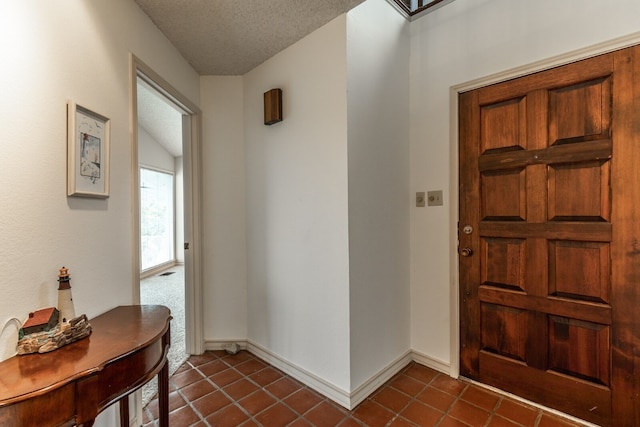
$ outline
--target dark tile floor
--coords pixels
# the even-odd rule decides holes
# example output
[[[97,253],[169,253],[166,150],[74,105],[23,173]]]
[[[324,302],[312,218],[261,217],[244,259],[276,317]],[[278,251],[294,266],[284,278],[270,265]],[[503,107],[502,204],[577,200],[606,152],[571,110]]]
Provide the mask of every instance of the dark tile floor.
[[[569,427],[577,425],[533,407],[526,406],[514,400],[491,392],[462,380],[455,380],[446,375],[416,363],[410,364],[353,410],[348,411],[246,351],[231,355],[215,351],[192,357],[170,378],[170,427],[241,426],[289,427],[310,426],[370,427],[387,426],[403,427],[429,426],[452,427],[457,426],[524,427]],[[144,427],[157,427],[158,402],[156,398],[144,410]]]

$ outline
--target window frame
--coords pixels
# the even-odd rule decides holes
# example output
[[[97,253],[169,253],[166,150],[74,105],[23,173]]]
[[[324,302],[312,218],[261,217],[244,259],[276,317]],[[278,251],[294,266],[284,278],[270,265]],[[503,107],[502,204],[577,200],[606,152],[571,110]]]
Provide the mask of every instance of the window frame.
[[[147,165],[140,164],[138,169],[139,177],[139,181],[140,219],[140,269],[141,273],[152,271],[166,265],[173,265],[176,261],[176,240],[177,236],[176,229],[176,173],[173,171]],[[171,253],[168,259],[149,266],[145,266],[144,262],[144,246],[143,241],[144,237],[143,230],[143,222],[144,216],[143,212],[144,206],[144,199],[142,193],[144,182],[142,176],[143,170],[155,173],[167,175],[171,178],[171,220],[170,224],[171,240]]]

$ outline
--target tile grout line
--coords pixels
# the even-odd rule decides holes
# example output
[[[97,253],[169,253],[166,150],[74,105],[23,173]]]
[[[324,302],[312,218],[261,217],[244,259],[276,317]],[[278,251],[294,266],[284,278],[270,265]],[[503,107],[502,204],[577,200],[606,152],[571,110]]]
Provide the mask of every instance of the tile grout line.
[[[405,405],[403,408],[395,412],[393,418],[385,425],[389,426],[398,419],[409,422],[412,424],[417,425],[413,421],[409,420],[405,417],[400,415],[403,411],[407,409],[412,403],[418,401],[417,396],[426,390],[429,385],[437,376],[436,375],[431,379],[429,383],[426,383],[422,389],[417,393],[413,396],[403,392],[402,390],[399,390],[391,385],[392,380],[398,376],[394,375],[391,379],[384,384],[380,386],[376,394],[367,399],[372,399],[385,387],[388,387],[410,397],[409,401]],[[406,372],[412,367],[415,362],[411,362],[411,363],[401,370],[399,374],[406,375],[410,378],[415,379],[407,375]]]
[[[445,417],[449,416],[459,422],[468,425],[468,424],[451,415],[450,414],[450,413],[452,409],[456,404],[458,402],[462,399],[465,403],[467,401],[461,398],[461,397],[464,392],[469,388],[469,384],[462,383],[465,384],[465,385],[463,389],[458,393],[454,400],[449,406],[438,424],[439,425],[447,418]],[[445,375],[441,373],[440,373],[439,375]]]
[[[493,419],[497,417],[502,418],[510,422],[519,427],[527,427],[521,423],[517,422],[514,420],[498,414],[496,412],[500,407],[502,403],[505,398],[504,396],[499,396],[499,399],[492,411],[489,418],[485,424],[485,427],[489,427],[490,426]],[[541,416],[538,413],[537,417]],[[538,425],[536,424],[535,423],[534,427]]]
[[[216,355],[217,359],[228,366],[228,369],[232,369],[236,372],[241,375],[241,378],[221,387],[216,384],[208,377],[204,377],[213,385],[237,407],[246,415],[248,416],[248,420],[244,420],[243,424],[250,420],[262,427],[262,424],[255,417],[280,403],[296,415],[296,418],[286,425],[288,425],[303,417],[303,414],[300,414],[283,401],[284,399],[304,389],[309,389],[308,387],[288,375],[274,368],[270,365],[253,355],[252,358],[234,365],[232,365],[223,360],[224,358]],[[262,409],[254,415],[250,414],[246,409],[239,404],[239,401],[252,395],[257,393],[260,389],[270,397],[273,398],[275,402],[268,406]],[[302,386],[297,390],[287,395],[282,399],[270,392],[266,387],[283,379],[288,379]],[[223,388],[239,382],[242,379],[244,379],[259,388],[258,389],[244,396],[239,399],[235,399],[228,394]],[[268,368],[275,369],[282,377],[263,386],[255,381],[249,376]],[[263,368],[249,375],[246,375],[235,367],[251,360],[257,360],[265,366]],[[305,411],[305,415],[323,402],[328,400],[325,398],[312,407]],[[194,366],[201,375],[206,375],[198,369]],[[217,412],[230,405],[226,405],[225,407],[221,408],[213,413]],[[206,418],[200,417],[204,420]]]
[[[424,383],[423,381],[419,380],[408,375],[405,373],[413,366],[415,366],[415,362],[411,362],[403,371],[401,371],[403,375],[407,375],[408,377],[421,382],[426,385],[417,393],[413,396],[407,394],[393,387],[389,382],[388,386],[398,391],[403,393],[411,398],[402,410],[398,411],[392,421],[398,418],[404,421],[407,421],[415,425],[418,425],[412,421],[401,415],[402,412],[413,402],[423,403],[423,404],[440,412],[438,409],[419,400],[417,397],[427,389],[433,382],[437,378],[439,374],[434,375],[434,377],[430,379],[428,383]],[[444,417],[445,413],[437,420],[439,424],[441,420]],[[385,385],[381,386],[384,387]]]
[[[415,365],[415,362],[411,362],[406,368],[399,372],[399,375],[404,375],[412,379],[420,382],[424,384],[423,388],[419,392],[414,395],[411,395],[390,385],[392,380],[380,386],[379,390],[385,387],[388,387],[410,398],[406,405],[400,410],[394,412],[394,416],[386,425],[388,426],[394,421],[399,418],[414,425],[418,425],[404,416],[400,414],[412,403],[416,402],[424,405],[442,414],[434,427],[440,425],[449,412],[450,410],[459,399],[462,394],[468,387],[468,385],[465,386],[457,396],[455,396],[439,388],[432,385],[436,378],[443,374],[438,372],[426,383],[421,380],[406,374],[406,373],[411,367]],[[438,391],[446,394],[454,398],[454,399],[447,409],[443,411],[417,398],[417,397],[430,387],[431,387]],[[385,406],[378,404],[386,409],[392,409]],[[373,400],[374,395],[366,400]],[[394,376],[395,379],[398,376]]]
[[[228,368],[215,373],[210,376],[216,375],[225,371],[231,369],[240,374],[241,378],[223,386],[219,386],[208,376],[207,376],[195,366],[194,367],[200,374],[204,376],[207,381],[215,387],[217,391],[221,392],[231,403],[220,408],[205,417],[200,417],[206,424],[210,426],[206,418],[232,405],[236,407],[248,417],[248,419],[253,421],[260,425],[245,408],[238,404],[238,400],[239,400],[257,392],[257,390],[239,399],[236,399],[229,395],[223,388],[239,381],[243,378],[248,379],[248,377],[238,371],[230,364],[214,353],[216,360],[225,364]],[[265,410],[271,407],[271,405],[263,410]]]
[[[544,411],[540,410],[538,411],[538,415],[534,423],[534,427],[538,427],[542,420],[544,413]]]
[[[186,362],[205,380],[213,386],[215,391],[221,392],[231,403],[223,407],[208,415],[207,417],[229,406],[234,405],[249,418],[242,423],[245,423],[250,420],[261,426],[263,425],[254,417],[273,407],[279,403],[291,411],[297,417],[290,424],[301,418],[305,420],[303,416],[324,402],[329,400],[326,397],[302,414],[299,413],[284,402],[284,399],[304,389],[308,389],[317,393],[295,379],[266,363],[258,358],[254,355],[249,359],[233,365],[223,360],[227,356],[223,357],[214,354],[215,358],[209,361],[196,366],[190,362]],[[221,387],[217,384],[207,375],[198,368],[203,365],[214,361],[219,361],[225,364],[227,368],[213,374],[210,376],[232,369],[242,377]],[[239,404],[239,401],[261,390],[276,401],[272,404],[262,409],[254,415],[250,414],[246,409]],[[278,397],[264,388],[285,378],[295,382],[301,386],[299,389],[287,395],[282,399]],[[244,379],[259,388],[237,400],[222,389],[238,382],[242,379]],[[257,373],[268,368],[276,370],[282,377],[263,386],[252,379],[250,375]],[[237,369],[235,367],[251,360],[257,360],[265,365],[262,369],[247,375]],[[176,390],[186,403],[203,422],[209,427],[210,425],[204,416],[192,405],[192,401],[185,396],[180,390],[198,381],[194,381],[181,387],[176,386]],[[344,416],[340,423],[350,416],[341,410]],[[154,417],[149,417],[155,426],[157,421]],[[195,400],[206,396],[204,395]]]
[[[498,400],[491,411],[490,410],[490,415],[486,423],[485,422],[485,427],[489,427],[490,426],[493,419],[497,416],[496,412],[500,406],[504,397],[499,395],[498,396]],[[515,423],[513,420],[507,419],[510,421],[522,427],[519,423]]]
[[[193,402],[185,396],[182,392],[182,387],[176,387],[176,391],[183,399],[186,403],[199,418],[200,419],[191,425],[195,425],[200,422],[204,422],[207,427],[211,427],[210,425],[197,409],[192,404]],[[207,380],[208,379],[201,371],[197,370],[195,365],[187,361],[187,362],[191,367],[191,369],[194,369]],[[195,384],[196,381],[190,384]],[[205,396],[200,396],[203,397]]]
[[[404,394],[410,397],[407,403],[399,410],[394,412],[394,416],[387,422],[386,426],[390,426],[393,422],[399,419],[403,421],[407,421],[414,425],[417,424],[412,421],[401,415],[401,413],[405,410],[414,402],[418,402],[417,395],[423,392],[428,387],[427,383],[415,396],[410,396],[402,391],[397,389],[389,384],[385,384],[380,387],[381,390],[383,386],[384,387],[388,387],[399,392]],[[374,394],[371,398],[367,398],[367,400],[370,400],[386,409],[390,409],[373,400]]]
[[[350,421],[366,427],[367,423],[354,415],[357,408],[347,410],[321,394],[248,351],[242,358],[229,361],[230,355],[211,352],[211,356],[200,359],[197,365],[188,360],[179,369],[186,373],[193,368],[200,378],[181,386],[171,383],[169,394],[172,386],[199,420],[190,426],[198,426],[200,422],[207,427],[212,426],[192,403],[218,391],[231,402],[206,416],[211,416],[233,405],[247,417],[241,424],[254,423],[259,426],[264,426],[257,420],[258,416],[272,409],[277,405],[281,405],[295,416],[286,426],[299,422],[311,423],[306,416],[325,403],[330,405],[343,415],[336,425],[343,425]],[[423,366],[415,362],[411,362],[378,388],[374,393],[366,398],[363,402],[370,402],[392,413],[392,418],[384,425],[388,426],[398,421],[417,426],[415,422],[401,415],[412,404],[419,403],[442,414],[433,426],[440,426],[448,417],[465,425],[469,425],[451,414],[452,409],[461,401],[490,415],[483,425],[487,427],[494,421],[501,419],[507,420],[515,425],[523,427],[520,423],[507,416],[503,416],[497,413],[504,403],[512,400],[498,394],[498,399],[491,410],[479,405],[483,401],[477,399],[472,401],[462,397],[474,383],[458,379],[453,379],[463,386],[455,396],[447,390],[433,385],[440,376],[448,378],[445,374],[435,371],[435,375],[426,383],[417,372],[413,375],[407,373],[415,366]],[[443,411],[417,398],[430,387],[453,398],[447,409]],[[238,402],[257,393],[261,391],[274,401],[253,415]],[[285,400],[303,391],[309,392],[321,400],[301,412],[293,409]],[[385,389],[392,390],[410,399],[397,411],[374,399]],[[191,401],[182,390],[203,379],[215,389]],[[423,385],[419,391],[410,394],[390,384],[402,375]],[[236,400],[224,389],[243,380],[257,388]],[[298,388],[280,398],[266,388],[284,379],[293,382]],[[250,377],[268,369],[274,370],[278,374],[278,378],[262,385]],[[223,386],[219,386],[210,378],[229,370],[240,377]],[[208,376],[200,369],[211,362],[218,362],[222,364],[221,369]],[[150,421],[143,425],[147,427],[157,427],[158,421],[146,405],[143,409],[143,414]],[[536,416],[532,427],[538,427],[546,413],[543,409],[535,408]],[[258,362],[260,366],[253,372],[254,367],[248,367],[247,374],[237,368],[249,362]],[[186,364],[189,368],[183,369]]]
[[[297,415],[296,419],[287,425],[295,422],[299,419],[306,420],[305,415],[327,400],[326,397],[303,413],[301,415],[287,404],[283,400],[304,389],[308,389],[308,387],[303,385],[301,388],[285,396],[282,400],[264,388],[269,385],[273,384],[282,379],[287,378],[298,383],[298,381],[283,373],[281,378],[263,386],[260,385],[247,375],[236,369],[236,366],[247,362],[251,359],[232,365],[222,359],[225,359],[216,355],[217,358],[211,361],[217,360],[225,364],[227,368],[212,375],[212,376],[225,371],[228,369],[232,369],[236,372],[241,375],[241,378],[222,387],[219,386],[197,367],[204,364],[196,366],[188,362],[192,369],[194,369],[207,381],[216,388],[214,391],[219,391],[232,402],[231,404],[224,406],[213,413],[217,412],[232,404],[239,408],[244,414],[248,416],[248,420],[244,420],[243,424],[250,420],[261,426],[263,425],[254,417],[271,408],[277,404],[280,403]],[[400,414],[413,402],[419,402],[441,413],[441,411],[425,402],[420,401],[417,396],[426,390],[434,381],[437,377],[444,374],[438,373],[427,383],[405,374],[405,372],[413,365],[411,364],[404,369],[400,373],[413,380],[418,381],[425,385],[413,396],[388,384],[384,384],[379,388],[388,387],[410,398],[406,404],[399,410],[394,412],[393,416],[387,425],[398,419],[408,422],[415,425],[417,424],[401,415]],[[254,415],[252,415],[243,407],[237,402],[255,393],[259,390],[262,390],[275,400],[275,402]],[[239,399],[235,399],[224,390],[223,388],[238,382],[243,378],[259,388],[258,389],[244,396]],[[455,398],[446,411],[443,412],[436,425],[440,424],[448,414],[457,401],[462,400],[461,397],[464,392],[470,386],[467,384],[456,397],[436,387],[433,387],[439,391],[450,395]],[[210,425],[198,410],[192,406],[192,401],[181,392],[181,388],[176,388],[180,395],[191,408],[200,418],[209,427]],[[360,419],[353,417],[352,410],[347,413],[342,413],[346,416],[339,422],[342,423],[348,418],[355,419],[357,422],[362,423]],[[373,399],[375,395],[366,399],[369,400],[387,410],[391,409],[379,403]],[[262,370],[271,367],[267,363]],[[194,382],[184,386],[185,387],[196,382]],[[454,417],[452,418],[461,421]]]

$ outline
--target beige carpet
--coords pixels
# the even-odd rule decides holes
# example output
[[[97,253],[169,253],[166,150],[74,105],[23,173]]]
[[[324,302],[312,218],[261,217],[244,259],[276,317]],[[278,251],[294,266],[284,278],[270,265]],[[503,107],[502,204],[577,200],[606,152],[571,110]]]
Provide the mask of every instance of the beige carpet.
[[[163,305],[169,308],[173,318],[171,322],[171,346],[168,355],[170,376],[187,360],[188,356],[185,351],[185,303],[184,280],[184,265],[177,265],[160,274],[156,274],[141,281],[140,285],[141,299],[141,304]],[[155,378],[142,388],[143,407],[149,403],[157,392],[157,379]],[[171,273],[167,275],[162,274]]]

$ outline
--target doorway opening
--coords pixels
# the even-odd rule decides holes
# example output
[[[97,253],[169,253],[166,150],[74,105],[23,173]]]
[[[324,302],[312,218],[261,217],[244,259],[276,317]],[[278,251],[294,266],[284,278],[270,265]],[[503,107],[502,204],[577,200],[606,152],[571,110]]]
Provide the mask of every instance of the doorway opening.
[[[140,303],[146,305],[162,305],[169,308],[172,316],[171,329],[171,345],[168,352],[169,374],[173,374],[187,359],[185,331],[184,220],[183,173],[183,119],[188,114],[138,75],[137,84],[138,147],[140,242]],[[142,389],[143,406],[157,393],[157,385],[152,381]]]
[[[173,319],[171,323],[171,344],[168,356],[170,374],[174,372],[190,354],[201,354],[204,349],[203,326],[200,226],[200,202],[201,198],[200,155],[201,113],[199,109],[135,56],[131,54],[131,110],[132,148],[133,284],[133,302],[143,304],[160,304],[170,308]],[[153,395],[153,388],[146,393],[138,394],[137,401],[146,404]],[[137,412],[141,416],[142,405],[136,405]]]

